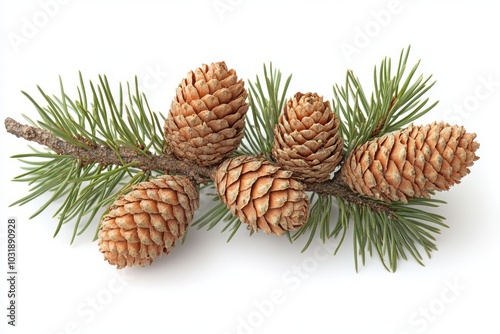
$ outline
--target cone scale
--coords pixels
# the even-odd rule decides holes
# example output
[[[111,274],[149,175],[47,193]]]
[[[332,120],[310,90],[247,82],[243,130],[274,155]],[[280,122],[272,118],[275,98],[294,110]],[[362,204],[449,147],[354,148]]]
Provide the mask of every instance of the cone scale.
[[[307,220],[309,212],[309,202],[303,186],[300,182],[291,178],[292,173],[272,164],[265,159],[247,156],[241,156],[229,159],[222,163],[217,170],[215,180],[216,189],[221,199],[228,207],[242,222],[247,224],[256,232],[258,228],[268,234],[273,233],[281,236],[287,231],[296,229],[303,225]]]
[[[190,180],[183,176],[175,176],[165,175],[154,179],[134,185],[130,191],[117,199],[102,220],[98,234],[100,250],[103,254],[106,261],[120,269],[126,267],[137,266],[144,266],[152,263],[154,259],[164,253],[168,254],[170,250],[184,234],[193,217],[194,211],[199,207],[199,195],[198,190]]]
[[[274,132],[274,145],[272,151],[272,155],[279,165],[288,170],[292,171],[294,178],[309,182],[321,182],[327,180],[342,159],[342,152],[343,142],[339,132],[339,121],[335,113],[331,110],[329,102],[315,93],[297,93],[285,106]]]
[[[220,163],[236,149],[243,137],[243,132],[245,124],[245,115],[248,109],[246,101],[247,95],[243,81],[238,79],[236,72],[232,69],[228,69],[224,61],[203,66],[188,73],[187,77],[183,79],[176,91],[176,95],[171,104],[169,114],[165,122],[164,129],[168,147],[177,158],[204,166],[214,165]]]
[[[424,126],[417,126],[411,125],[405,129],[370,141],[353,150],[348,156],[341,171],[342,180],[353,190],[363,195],[373,198],[386,201],[398,201],[407,202],[409,198],[418,197],[430,198],[430,192],[448,190],[451,186],[460,182],[462,178],[470,172],[469,168],[479,158],[475,153],[480,146],[475,140],[476,134],[466,132],[462,126],[452,126],[443,122],[439,123],[434,123]]]

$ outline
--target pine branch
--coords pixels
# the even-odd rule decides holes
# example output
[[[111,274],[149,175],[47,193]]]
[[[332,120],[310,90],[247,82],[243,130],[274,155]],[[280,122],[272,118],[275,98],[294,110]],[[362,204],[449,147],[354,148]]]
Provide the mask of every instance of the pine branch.
[[[73,239],[88,227],[98,210],[111,204],[118,194],[131,185],[143,181],[156,174],[180,174],[190,177],[195,183],[212,186],[217,166],[206,167],[180,160],[166,152],[162,126],[158,115],[150,110],[145,95],[139,92],[136,78],[133,91],[127,83],[126,97],[120,84],[118,100],[112,93],[105,76],[99,78],[99,84],[90,83],[90,89],[87,90],[80,74],[79,99],[74,101],[67,96],[61,81],[61,97],[50,96],[39,90],[48,105],[43,108],[26,93],[26,97],[34,104],[41,117],[40,121],[34,122],[28,119],[32,125],[24,125],[11,118],[4,119],[8,133],[49,148],[54,152],[39,152],[14,156],[27,164],[26,171],[14,180],[34,184],[29,195],[13,203],[21,205],[49,192],[49,199],[34,215],[38,214],[57,199],[66,198],[55,214],[60,216],[56,234],[64,223],[75,220]],[[427,255],[436,248],[433,235],[439,232],[439,227],[446,227],[443,218],[420,207],[436,207],[444,202],[432,199],[411,199],[406,203],[378,201],[361,195],[351,190],[340,178],[341,162],[332,179],[319,183],[301,181],[310,193],[310,219],[293,234],[287,234],[292,242],[309,232],[304,250],[309,246],[317,233],[323,241],[340,235],[339,247],[343,243],[348,229],[352,227],[356,270],[359,257],[364,265],[366,255],[376,252],[387,270],[395,271],[399,259],[407,259],[408,254],[422,264],[420,251],[424,250]],[[375,67],[374,78],[375,89],[369,98],[360,82],[351,71],[347,72],[345,86],[334,86],[333,108],[341,120],[340,131],[344,139],[344,155],[369,140],[397,130],[421,116],[434,107],[436,103],[428,105],[428,99],[420,99],[432,86],[429,78],[415,77],[418,63],[405,76],[405,71],[409,50],[401,53],[395,76],[391,74],[391,60],[384,59],[378,71]],[[284,105],[291,76],[281,85],[281,72],[270,65],[268,70],[264,64],[264,76],[262,80],[257,76],[254,84],[250,83],[249,100],[251,111],[246,127],[244,139],[235,155],[260,155],[272,161],[271,150],[274,143],[274,129]],[[222,231],[229,231],[231,238],[243,223],[214,195],[215,206],[191,225],[211,229],[221,222],[226,223]],[[338,207],[337,223],[332,225],[330,220],[335,200]],[[91,216],[83,226],[78,228],[83,215]]]
[[[151,171],[155,170],[177,174],[182,174],[191,177],[196,183],[205,183],[207,178],[212,177],[213,169],[192,164],[179,160],[171,156],[161,156],[154,154],[150,154],[149,157],[143,155],[128,147],[122,146],[115,150],[108,147],[101,146],[97,146],[87,149],[64,141],[53,135],[48,131],[27,125],[23,125],[11,118],[5,118],[5,125],[7,132],[26,140],[35,142],[41,145],[46,146],[58,154],[63,155],[71,156],[81,161],[85,164],[90,164],[97,163],[102,166],[113,165],[121,166],[131,164],[135,167],[145,171]]]
[[[388,214],[392,214],[392,211],[387,203],[373,200],[362,196],[354,192],[345,185],[340,179],[337,174],[335,178],[319,183],[303,182],[306,186],[306,190],[322,195],[329,195],[342,198],[346,201],[353,204],[370,207],[373,211]]]
[[[115,150],[105,147],[99,146],[87,149],[68,143],[56,137],[47,131],[42,129],[27,125],[23,125],[11,118],[5,118],[5,124],[6,130],[17,137],[40,144],[49,148],[60,155],[72,156],[86,164],[98,163],[102,166],[113,165],[121,166],[131,164],[135,167],[145,171],[162,171],[166,173],[182,174],[192,178],[196,183],[201,184],[207,183],[208,179],[212,179],[216,167],[206,167],[180,160],[170,155],[162,156],[151,153],[148,158],[127,147],[119,147],[118,151],[120,155],[118,156]],[[305,185],[307,190],[313,192],[323,195],[329,195],[342,198],[350,203],[367,206],[371,207],[374,211],[379,212],[391,213],[390,206],[385,203],[374,201],[355,193],[342,183],[338,177],[321,183],[305,182],[301,181]]]
[[[5,118],[5,125],[7,132],[25,140],[34,142],[47,147],[55,152],[56,156],[67,157],[80,161],[80,165],[88,165],[97,164],[102,167],[113,165],[118,166],[135,167],[146,172],[157,171],[179,174],[191,177],[197,184],[205,184],[213,179],[216,167],[203,167],[196,164],[179,160],[172,156],[151,154],[147,156],[127,147],[119,147],[115,149],[97,145],[87,148],[64,141],[47,131],[30,125],[23,125],[11,118]],[[317,194],[322,200],[316,203],[322,203],[329,198],[335,197],[350,206],[365,208],[375,214],[396,219],[398,213],[389,203],[377,201],[359,195],[351,190],[338,177],[320,183],[308,182],[303,182],[307,190]],[[199,228],[207,226],[211,230],[218,222],[225,221],[226,225],[223,231],[230,229],[229,241],[242,223],[227,210],[226,206],[219,201],[205,216],[193,224]],[[324,241],[335,233],[326,232],[331,210],[331,201],[329,205],[314,206],[309,222],[293,236],[294,241],[307,230],[312,228],[312,232],[304,249],[309,245],[316,229],[316,224],[322,224],[323,231],[321,234]],[[66,180],[58,180],[59,189],[64,190]],[[56,233],[62,225],[59,224]],[[319,214],[323,218],[317,219]]]

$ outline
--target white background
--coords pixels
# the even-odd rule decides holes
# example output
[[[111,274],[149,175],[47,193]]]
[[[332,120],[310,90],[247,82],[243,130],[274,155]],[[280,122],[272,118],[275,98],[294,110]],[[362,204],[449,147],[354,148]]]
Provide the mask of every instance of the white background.
[[[57,238],[52,238],[56,225],[53,206],[32,221],[27,219],[49,196],[22,207],[8,207],[9,203],[28,193],[28,185],[10,182],[21,170],[11,155],[28,151],[27,143],[1,130],[2,195],[0,314],[2,333],[107,333],[113,332],[178,333],[382,333],[386,334],[498,332],[500,229],[496,212],[499,201],[494,134],[498,134],[497,117],[500,104],[500,52],[498,35],[500,24],[495,1],[261,1],[239,0],[178,1],[39,1],[2,1],[0,7],[1,90],[0,107],[3,118],[9,116],[23,122],[21,113],[37,118],[36,111],[20,91],[26,91],[41,100],[35,85],[57,94],[60,74],[69,90],[77,84],[79,70],[88,79],[96,80],[98,74],[107,74],[111,85],[132,80],[137,75],[153,109],[166,114],[176,86],[187,72],[205,63],[224,60],[246,81],[261,73],[262,64],[270,61],[286,75],[294,73],[289,93],[315,91],[331,100],[333,83],[343,83],[346,69],[352,69],[369,87],[373,68],[385,55],[397,58],[402,48],[412,44],[411,63],[422,60],[420,71],[438,80],[428,97],[441,103],[420,122],[439,120],[461,124],[479,136],[481,158],[460,185],[436,196],[449,202],[439,210],[450,227],[437,236],[438,250],[421,266],[414,261],[401,261],[396,273],[387,272],[375,256],[357,274],[354,269],[352,243],[348,238],[338,255],[326,257],[317,239],[305,253],[300,252],[305,239],[295,243],[260,233],[250,238],[242,228],[230,243],[226,243],[227,234],[219,233],[222,226],[210,231],[191,229],[186,242],[148,267],[117,271],[103,260],[92,237],[95,225],[70,247],[71,226],[64,226]],[[17,328],[7,327],[7,310],[5,225],[9,216],[18,219],[18,271]],[[207,212],[208,204],[204,197],[197,218]]]

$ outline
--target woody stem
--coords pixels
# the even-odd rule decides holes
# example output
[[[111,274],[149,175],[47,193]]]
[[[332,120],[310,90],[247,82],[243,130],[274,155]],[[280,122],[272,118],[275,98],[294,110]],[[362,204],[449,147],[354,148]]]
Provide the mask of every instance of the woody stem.
[[[109,147],[101,146],[96,146],[89,149],[74,145],[58,138],[48,131],[35,127],[22,124],[11,118],[5,118],[5,125],[7,132],[25,140],[35,142],[51,149],[58,154],[71,156],[82,161],[86,164],[97,163],[103,165],[121,165],[135,163],[134,167],[147,171],[155,170],[188,176],[199,184],[205,184],[209,179],[213,180],[217,166],[205,167],[192,163],[180,160],[171,155],[162,155],[150,154],[146,156],[137,152],[130,148],[121,146],[116,150]],[[361,196],[349,189],[338,177],[334,178],[323,182],[303,182],[307,191],[315,192],[321,195],[330,195],[342,198],[348,202],[371,207],[375,211],[389,213],[393,212],[387,204],[376,202]]]

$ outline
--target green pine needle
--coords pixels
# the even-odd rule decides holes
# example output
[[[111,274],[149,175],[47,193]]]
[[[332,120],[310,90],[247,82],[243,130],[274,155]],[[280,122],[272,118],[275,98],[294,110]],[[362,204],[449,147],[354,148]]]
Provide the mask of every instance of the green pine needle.
[[[239,155],[252,155],[256,156],[263,155],[268,160],[272,160],[271,156],[271,152],[274,141],[274,129],[277,123],[286,101],[286,95],[292,76],[288,76],[282,88],[282,75],[280,71],[273,69],[272,63],[269,63],[269,71],[265,63],[263,66],[264,78],[263,81],[258,75],[254,84],[249,81],[249,99],[250,111],[246,126],[244,138],[236,154]],[[265,86],[261,82],[265,81]]]
[[[346,154],[355,148],[372,139],[400,129],[424,115],[434,107],[438,102],[430,103],[428,98],[421,100],[422,96],[433,86],[435,82],[430,82],[431,76],[425,78],[421,75],[416,77],[419,61],[405,74],[410,49],[402,50],[396,72],[392,74],[391,58],[385,58],[381,63],[379,70],[375,67],[374,72],[374,91],[369,97],[364,91],[361,83],[352,71],[347,71],[344,87],[336,85],[332,88],[334,93],[333,108],[340,119],[340,130],[344,139]]]
[[[432,233],[436,234],[440,232],[439,227],[447,227],[442,216],[421,209],[422,206],[434,208],[446,202],[435,199],[426,199],[420,198],[412,199],[406,204],[399,202],[388,204],[388,208],[393,214],[374,210],[368,206],[354,205],[337,196],[339,213],[337,223],[332,232],[332,236],[336,237],[341,234],[341,239],[337,248],[337,251],[344,240],[344,238],[352,220],[354,256],[356,271],[359,267],[358,261],[359,257],[364,266],[367,254],[372,256],[375,251],[386,268],[391,271],[396,271],[398,259],[408,260],[407,253],[419,263],[423,265],[421,253],[422,249],[430,257],[431,250],[436,250],[435,239]]]
[[[87,87],[80,72],[77,100],[72,101],[66,93],[60,78],[60,96],[49,96],[39,86],[38,89],[46,106],[44,107],[28,94],[22,92],[34,105],[40,116],[40,121],[35,122],[28,118],[28,122],[49,132],[61,139],[78,147],[89,150],[97,146],[109,147],[119,155],[118,147],[124,146],[132,149],[139,154],[149,157],[150,151],[161,153],[164,145],[162,129],[159,116],[151,111],[144,94],[139,92],[137,78],[133,89],[127,83],[126,94],[120,84],[118,88],[118,100],[114,95],[106,77],[99,76],[97,85],[90,81]],[[132,185],[148,179],[152,173],[141,171],[130,164],[102,166],[98,164],[87,164],[70,156],[57,154],[50,151],[42,151],[31,148],[33,152],[13,156],[23,163],[25,172],[15,177],[13,181],[26,182],[31,186],[29,194],[10,205],[23,205],[36,198],[49,194],[49,198],[30,218],[34,218],[53,204],[63,201],[53,215],[59,217],[54,236],[58,234],[63,225],[70,223],[74,224],[71,242],[79,235],[83,234],[99,212],[111,204],[119,194]]]
[[[223,203],[215,192],[211,192],[206,195],[212,198],[212,202],[216,203],[212,208],[201,217],[192,222],[191,226],[195,227],[198,229],[207,228],[207,230],[211,230],[221,222],[225,224],[224,228],[223,228],[220,233],[229,232],[229,235],[227,241],[230,241],[241,226],[241,222],[236,216],[232,214],[227,206]],[[215,191],[213,184],[212,182],[208,187],[212,190]]]
[[[294,241],[298,240],[300,237],[308,232],[309,236],[304,247],[303,246],[302,253],[310,246],[319,229],[320,239],[324,242],[331,237],[330,227],[331,221],[330,222],[333,196],[329,195],[320,195],[313,193],[310,197],[310,201],[311,205],[309,217],[306,223],[294,233],[291,238]]]

